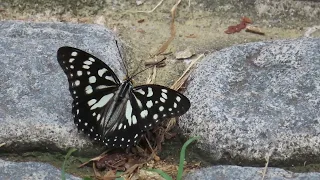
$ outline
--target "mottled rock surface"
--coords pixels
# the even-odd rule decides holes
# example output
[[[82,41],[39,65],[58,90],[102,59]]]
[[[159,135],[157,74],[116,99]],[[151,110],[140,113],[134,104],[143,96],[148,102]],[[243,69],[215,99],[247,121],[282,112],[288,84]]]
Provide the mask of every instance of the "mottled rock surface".
[[[65,151],[70,147],[76,147],[80,153],[87,151],[93,153],[98,146],[93,146],[91,140],[78,133],[71,114],[71,105],[72,99],[68,89],[68,85],[67,78],[58,63],[56,55],[58,48],[62,46],[70,46],[85,50],[103,60],[114,69],[116,74],[123,78],[123,74],[119,67],[119,54],[115,43],[113,34],[102,26],[79,24],[53,23],[34,23],[14,21],[2,21],[0,24],[0,70],[1,74],[0,79],[0,143],[6,143],[0,150],[8,152],[15,151],[21,152],[31,150],[36,150]]]
[[[61,180],[61,171],[53,166],[44,163],[32,162],[13,162],[5,161],[0,159],[0,179],[5,180],[9,179],[12,180]],[[82,179],[68,174],[66,172],[66,179],[71,180],[80,180]]]
[[[257,163],[261,165],[265,164],[265,155],[271,155],[270,164],[301,165],[305,162],[319,162],[320,152],[320,49],[320,39],[313,39],[305,38],[301,39],[251,43],[234,46],[221,50],[206,57],[192,74],[185,94],[190,98],[192,107],[179,123],[187,135],[197,135],[202,138],[198,144],[199,148],[207,152],[207,156],[216,161],[225,163],[248,164]]]
[[[212,166],[214,167],[204,168],[188,174],[184,178],[184,180],[261,180],[263,176],[264,168],[249,167],[231,166]],[[295,173],[278,168],[271,168],[269,167],[264,177],[267,180],[289,180],[287,179],[294,180],[311,180],[320,179],[320,173]]]

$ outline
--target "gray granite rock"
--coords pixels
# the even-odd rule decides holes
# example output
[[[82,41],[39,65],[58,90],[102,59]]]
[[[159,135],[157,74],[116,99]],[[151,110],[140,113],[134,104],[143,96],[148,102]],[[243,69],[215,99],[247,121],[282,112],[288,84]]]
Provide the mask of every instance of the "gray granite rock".
[[[0,179],[3,180],[35,180],[61,180],[61,171],[53,166],[44,163],[34,162],[13,162],[5,161],[0,159]],[[66,179],[71,180],[79,180],[82,179],[68,174],[66,172]]]
[[[70,147],[76,147],[80,153],[95,150],[97,146],[93,146],[91,140],[79,134],[73,122],[71,111],[71,105],[72,99],[68,89],[68,85],[67,78],[58,63],[56,55],[58,48],[62,46],[70,46],[82,49],[94,55],[103,60],[114,69],[116,74],[123,78],[123,73],[120,69],[120,58],[115,43],[113,34],[102,26],[81,24],[51,23],[37,23],[13,21],[2,21],[0,24],[0,70],[1,74],[0,79],[0,143],[6,143],[6,145],[1,147],[0,151],[16,151],[20,152],[34,149],[38,150],[63,151]]]
[[[227,163],[246,164],[257,163],[261,165],[265,163],[265,156],[270,155],[270,164],[276,164],[297,165],[306,162],[318,162],[320,158],[320,57],[320,39],[311,39],[286,40],[270,42],[261,42],[239,45],[224,49],[206,57],[192,74],[185,94],[190,98],[192,106],[179,122],[186,135],[199,135],[201,139],[197,146],[204,151],[211,160]]]
[[[231,166],[212,166],[214,167],[204,168],[188,174],[182,179],[186,180],[261,180],[263,176],[264,168],[249,167]],[[267,171],[265,175],[265,180],[289,180],[287,179],[294,180],[313,180],[320,179],[320,173],[295,173],[281,169],[277,168],[267,168]]]

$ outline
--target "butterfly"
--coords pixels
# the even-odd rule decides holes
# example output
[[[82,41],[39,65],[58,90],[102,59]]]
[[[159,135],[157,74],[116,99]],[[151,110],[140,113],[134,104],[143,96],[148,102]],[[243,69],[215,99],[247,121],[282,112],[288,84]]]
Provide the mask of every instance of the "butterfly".
[[[74,117],[74,122],[78,129],[86,134],[93,139],[102,143],[109,148],[124,148],[131,147],[136,144],[147,131],[155,127],[165,119],[179,116],[185,114],[190,107],[190,102],[187,97],[180,93],[167,87],[154,84],[147,84],[134,87],[130,77],[122,82],[119,79],[109,66],[96,57],[86,52],[76,48],[64,46],[58,49],[57,54],[57,59],[68,79],[69,85],[69,89],[73,99],[72,108],[72,113]]]

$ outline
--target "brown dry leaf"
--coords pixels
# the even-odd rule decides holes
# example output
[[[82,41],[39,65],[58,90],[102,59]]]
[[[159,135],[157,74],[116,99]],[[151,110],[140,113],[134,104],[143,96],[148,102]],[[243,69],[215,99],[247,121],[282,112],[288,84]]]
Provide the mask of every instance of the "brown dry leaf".
[[[243,17],[242,17],[241,21],[246,23],[247,24],[251,24],[252,22],[253,21],[249,18],[245,16]]]
[[[110,170],[102,177],[102,180],[113,180],[117,178],[118,178],[118,177],[115,172],[116,171]]]
[[[124,166],[128,159],[128,154],[122,153],[113,153],[105,156],[96,162],[95,163],[97,168],[100,170],[107,168],[107,169],[111,169],[125,171],[126,168]]]
[[[102,176],[101,175],[96,168],[95,164],[93,164],[93,168],[94,174],[97,179],[102,179]]]

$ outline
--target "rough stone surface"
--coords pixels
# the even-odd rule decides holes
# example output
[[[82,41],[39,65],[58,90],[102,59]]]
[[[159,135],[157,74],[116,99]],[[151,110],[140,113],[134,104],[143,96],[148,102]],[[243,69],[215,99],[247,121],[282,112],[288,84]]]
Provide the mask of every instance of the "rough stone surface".
[[[56,23],[33,23],[14,21],[2,21],[0,24],[0,70],[1,74],[0,79],[0,143],[6,143],[6,145],[1,147],[0,151],[17,151],[21,152],[34,149],[38,150],[63,151],[70,147],[76,147],[81,154],[84,150],[91,151],[95,149],[90,140],[78,133],[71,114],[71,105],[72,99],[68,89],[68,85],[67,78],[62,69],[59,65],[56,58],[56,53],[59,47],[64,46],[70,46],[82,49],[94,55],[103,60],[115,70],[115,73],[123,77],[121,69],[118,51],[114,41],[114,37],[112,33],[101,26],[95,25]]]
[[[180,125],[188,135],[197,135],[201,137],[198,147],[206,152],[212,160],[225,163],[248,164],[257,163],[261,165],[265,164],[265,155],[271,155],[270,160],[271,164],[285,163],[302,164],[306,161],[310,163],[319,161],[320,149],[320,71],[320,39],[306,39],[287,40],[270,42],[261,42],[239,45],[224,49],[208,56],[203,60],[191,76],[186,93],[191,101],[192,107],[182,119]]]
[[[61,171],[53,166],[44,163],[32,162],[11,162],[5,161],[0,159],[0,179],[5,180],[7,179],[14,180],[61,180]],[[66,172],[66,179],[71,180],[79,180],[82,179],[68,174]]]
[[[215,167],[204,168],[188,174],[184,178],[184,180],[239,180],[261,180],[263,176],[264,168],[249,167],[231,166],[213,166]],[[320,179],[320,173],[295,173],[281,169],[277,168],[268,168],[264,178],[267,180],[289,180],[287,179],[294,180],[311,180]]]

